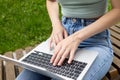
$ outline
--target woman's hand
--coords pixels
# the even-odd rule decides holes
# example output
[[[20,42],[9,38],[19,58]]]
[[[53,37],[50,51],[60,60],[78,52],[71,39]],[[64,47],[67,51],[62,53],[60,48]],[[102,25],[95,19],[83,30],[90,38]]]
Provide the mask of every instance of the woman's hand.
[[[71,63],[74,57],[75,52],[80,42],[80,40],[74,37],[76,36],[72,35],[66,38],[60,42],[58,44],[55,48],[55,51],[50,61],[50,64],[51,62],[54,66],[59,65],[59,66],[62,65],[63,62],[68,55],[69,57],[68,63]]]
[[[53,27],[52,33],[50,37],[50,48],[53,42],[54,45],[56,45],[61,41],[68,36],[68,35],[64,27],[62,26],[57,26]]]

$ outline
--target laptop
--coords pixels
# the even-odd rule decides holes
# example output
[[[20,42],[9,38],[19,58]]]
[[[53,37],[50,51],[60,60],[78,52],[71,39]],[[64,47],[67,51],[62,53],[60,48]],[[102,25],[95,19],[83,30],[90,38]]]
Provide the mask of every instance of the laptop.
[[[49,39],[45,41],[40,44],[32,50],[27,54],[18,60],[13,59],[2,55],[0,55],[0,59],[4,60],[9,61],[17,65],[27,69],[44,75],[58,80],[82,80],[86,73],[89,69],[92,64],[96,58],[98,54],[98,52],[84,49],[80,49],[78,48],[75,54],[74,60],[73,60],[71,64],[67,64],[68,58],[66,58],[63,64],[61,65],[63,66],[54,66],[50,63],[50,59],[54,52],[54,49],[50,50],[49,47]]]

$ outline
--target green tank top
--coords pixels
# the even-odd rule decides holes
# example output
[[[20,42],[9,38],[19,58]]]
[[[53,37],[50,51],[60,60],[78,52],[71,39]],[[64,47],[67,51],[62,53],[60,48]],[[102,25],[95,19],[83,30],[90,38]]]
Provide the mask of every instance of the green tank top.
[[[62,11],[63,16],[69,17],[80,18],[93,18],[101,16],[106,12],[107,2],[107,0],[56,0],[60,3],[62,10]]]

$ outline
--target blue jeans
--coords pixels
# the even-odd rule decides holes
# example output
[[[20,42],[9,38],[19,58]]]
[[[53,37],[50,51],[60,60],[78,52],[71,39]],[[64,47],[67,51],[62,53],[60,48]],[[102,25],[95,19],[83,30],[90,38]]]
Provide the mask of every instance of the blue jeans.
[[[102,32],[91,37],[85,40],[81,43],[80,44],[78,47],[81,48],[85,48],[85,49],[99,52],[98,56],[86,74],[83,79],[84,80],[101,80],[105,75],[109,69],[113,59],[113,52],[110,40],[110,34],[108,30],[107,29]],[[95,21],[97,20],[95,19],[86,19],[74,18],[62,17],[62,23],[68,33],[68,35],[70,35],[79,30],[94,22]],[[44,76],[38,73],[33,72],[25,69],[17,78],[16,80],[51,80],[51,78]]]

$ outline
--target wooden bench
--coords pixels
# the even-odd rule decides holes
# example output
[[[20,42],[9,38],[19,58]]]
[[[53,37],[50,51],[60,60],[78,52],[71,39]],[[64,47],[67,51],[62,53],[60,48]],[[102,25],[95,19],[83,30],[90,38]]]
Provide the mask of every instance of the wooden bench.
[[[17,67],[19,66],[12,64],[14,63],[7,62],[0,60],[0,80],[15,80],[15,79],[18,75],[23,69],[21,67]],[[8,52],[4,54],[5,56],[16,59],[20,59],[21,57],[27,53],[32,49],[34,49],[32,47],[28,47],[26,48],[23,50],[24,49],[19,49],[14,52]]]
[[[116,24],[115,26],[110,27],[111,37],[112,44],[114,52],[114,57],[113,62],[109,71],[105,77],[104,76],[104,80],[120,80],[120,24]]]
[[[111,38],[113,46],[114,54],[115,55],[113,61],[113,62],[110,69],[106,75],[103,79],[104,80],[120,80],[120,24],[118,24],[110,28],[111,34]],[[9,62],[7,62],[0,60],[0,80],[15,80],[15,79],[22,70],[22,68],[15,65]],[[3,55],[16,59],[19,59],[20,58],[27,53],[32,49],[33,49],[32,47],[28,47],[24,49],[19,49],[14,52],[8,52]]]

